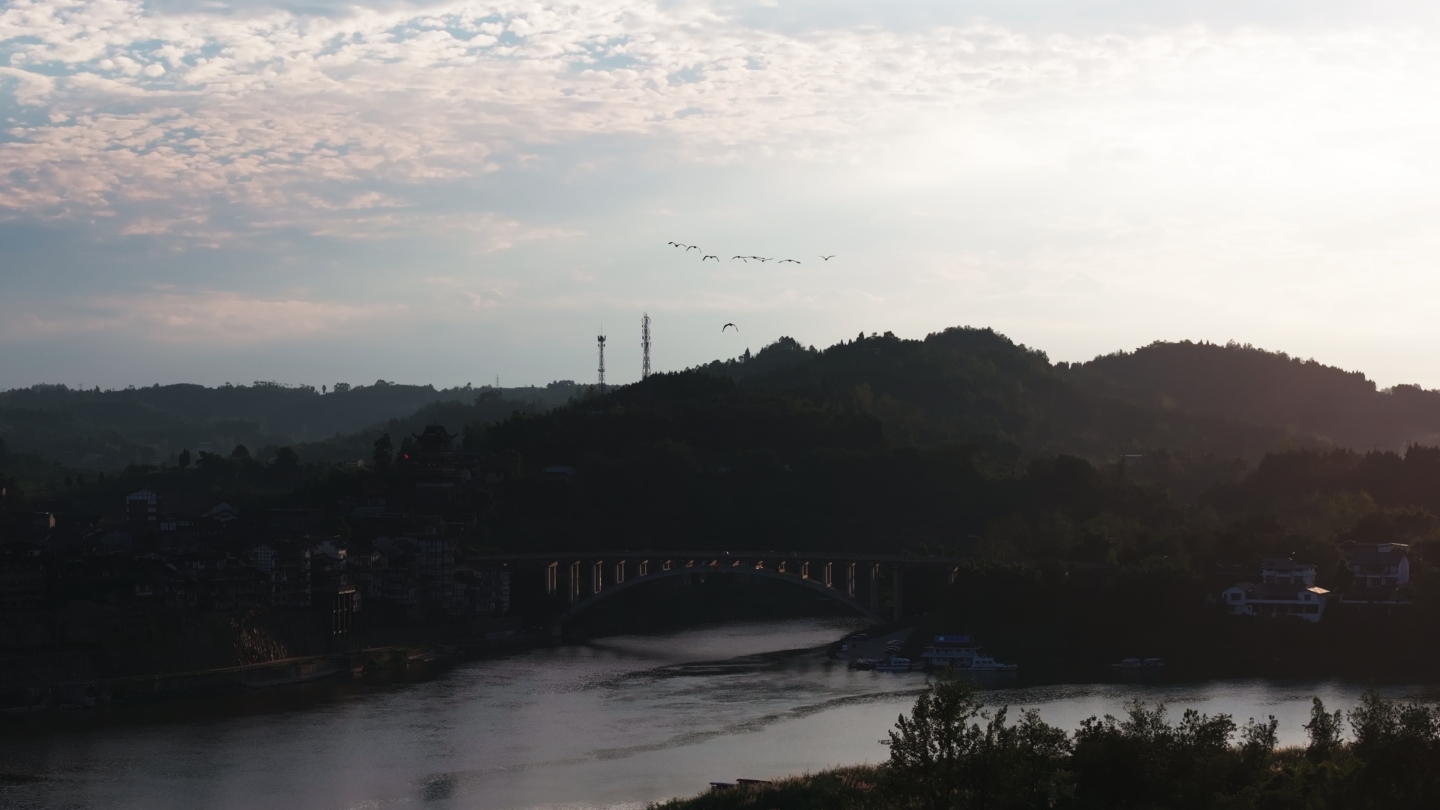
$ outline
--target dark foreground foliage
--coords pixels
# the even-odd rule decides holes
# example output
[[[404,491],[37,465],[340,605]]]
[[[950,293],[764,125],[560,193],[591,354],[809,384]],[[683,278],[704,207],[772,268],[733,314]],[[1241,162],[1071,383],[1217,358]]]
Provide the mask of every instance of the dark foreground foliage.
[[[1006,709],[987,712],[963,682],[941,681],[919,698],[910,716],[901,716],[889,735],[890,761],[880,766],[856,766],[721,791],[658,805],[655,810],[866,808],[902,810],[1016,810],[1036,808],[1167,810],[1372,810],[1440,807],[1440,709],[1415,703],[1398,703],[1369,692],[1347,718],[1314,700],[1306,747],[1278,749],[1276,719],[1250,720],[1240,728],[1229,715],[1205,715],[1188,709],[1173,723],[1163,705],[1130,704],[1125,717],[1090,718],[1071,734],[1045,723],[1031,710],[1011,723]]]

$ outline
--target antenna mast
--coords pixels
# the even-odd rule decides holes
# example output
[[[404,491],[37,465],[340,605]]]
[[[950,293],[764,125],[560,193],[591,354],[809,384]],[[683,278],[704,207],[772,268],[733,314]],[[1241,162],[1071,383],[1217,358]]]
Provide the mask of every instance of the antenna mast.
[[[597,341],[599,353],[598,380],[599,388],[602,395],[605,393],[605,375],[604,352],[606,338],[603,334],[597,336]]]
[[[642,335],[641,344],[643,352],[642,371],[642,380],[648,377],[651,371],[650,358],[651,339],[650,326],[651,320],[647,313],[642,316]]]

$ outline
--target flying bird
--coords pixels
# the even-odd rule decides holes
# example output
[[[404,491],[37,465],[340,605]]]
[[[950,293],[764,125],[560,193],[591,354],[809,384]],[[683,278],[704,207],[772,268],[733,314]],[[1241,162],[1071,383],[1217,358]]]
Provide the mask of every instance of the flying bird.
[[[718,262],[719,261],[718,256],[714,255],[705,255],[702,257],[702,261],[709,259],[714,259]]]
[[[751,256],[748,258],[759,260],[757,261],[766,262],[772,259],[763,257],[756,256]]]
[[[748,264],[748,257],[737,255],[732,257],[731,261],[736,259],[740,259]]]
[[[789,259],[784,259],[786,260],[782,260],[778,263],[784,263],[789,262],[798,264],[802,263],[797,260]]]
[[[738,327],[733,323],[726,323],[722,328],[722,333],[728,328],[735,328],[738,334]]]
[[[686,247],[686,252],[691,249],[699,249],[698,246],[690,245]]]
[[[820,256],[821,259],[828,261],[830,258],[834,258],[835,256],[833,253],[832,255],[826,256]]]

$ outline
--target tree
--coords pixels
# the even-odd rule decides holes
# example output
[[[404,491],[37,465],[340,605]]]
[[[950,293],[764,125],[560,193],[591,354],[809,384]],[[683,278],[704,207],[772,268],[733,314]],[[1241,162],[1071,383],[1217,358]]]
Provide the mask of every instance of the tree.
[[[231,457],[235,459],[246,459],[250,458],[250,453],[247,447],[242,444],[238,444],[232,451]]]
[[[1316,696],[1312,701],[1311,721],[1303,726],[1309,735],[1309,744],[1307,748],[1307,756],[1313,761],[1321,761],[1328,758],[1341,745],[1343,730],[1342,712],[1337,711],[1332,714],[1327,712],[1323,702]]]
[[[983,710],[972,689],[962,681],[948,677],[936,682],[918,699],[910,717],[900,716],[886,743],[891,751],[886,771],[894,792],[910,805],[931,810],[969,808],[1050,807],[1067,793],[1067,776],[1062,768],[1071,743],[1064,731],[1044,724],[1034,711],[1022,713],[1019,724],[1007,725],[1007,708],[1001,708],[992,716]]]
[[[177,459],[179,467],[182,469],[187,469],[191,462],[191,456],[187,448],[182,450]]]
[[[279,448],[272,463],[273,468],[279,471],[290,471],[299,467],[300,460],[297,452],[292,448],[287,446]]]
[[[377,471],[383,473],[389,470],[393,457],[394,446],[390,434],[386,433],[374,442],[374,448],[372,458]]]

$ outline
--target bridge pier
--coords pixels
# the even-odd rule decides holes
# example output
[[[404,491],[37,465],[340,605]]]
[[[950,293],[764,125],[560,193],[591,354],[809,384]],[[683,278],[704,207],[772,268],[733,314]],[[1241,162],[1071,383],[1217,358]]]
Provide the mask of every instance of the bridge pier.
[[[581,561],[576,561],[571,564],[568,586],[569,586],[569,602],[573,605],[579,601],[581,593],[580,571]]]
[[[878,611],[880,606],[879,593],[880,564],[876,563],[870,566],[870,571],[868,592],[869,608],[873,611]]]
[[[899,621],[903,618],[902,605],[902,592],[903,580],[902,569],[898,566],[892,566],[893,586],[893,598],[894,620]]]

